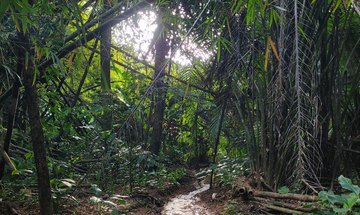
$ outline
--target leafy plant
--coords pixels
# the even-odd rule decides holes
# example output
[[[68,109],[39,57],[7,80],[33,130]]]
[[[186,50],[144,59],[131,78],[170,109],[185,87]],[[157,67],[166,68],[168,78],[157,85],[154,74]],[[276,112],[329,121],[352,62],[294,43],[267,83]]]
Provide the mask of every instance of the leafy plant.
[[[237,212],[237,207],[238,203],[235,201],[233,200],[229,202],[225,210],[222,214],[223,215],[240,215],[242,214]]]
[[[245,160],[241,158],[237,159],[232,159],[228,157],[225,157],[219,161],[217,165],[209,167],[214,169],[216,173],[216,178],[218,178],[220,182],[226,185],[230,185],[233,183],[237,176],[244,174],[246,171],[246,162]]]
[[[339,183],[344,190],[350,191],[350,193],[338,195],[331,191],[320,191],[319,196],[322,206],[329,211],[324,211],[318,212],[315,214],[356,214],[360,213],[360,209],[355,207],[360,205],[360,189],[358,185],[354,185],[350,179],[340,175],[338,178]]]
[[[287,186],[283,186],[278,189],[278,193],[285,194],[290,192],[289,188]]]

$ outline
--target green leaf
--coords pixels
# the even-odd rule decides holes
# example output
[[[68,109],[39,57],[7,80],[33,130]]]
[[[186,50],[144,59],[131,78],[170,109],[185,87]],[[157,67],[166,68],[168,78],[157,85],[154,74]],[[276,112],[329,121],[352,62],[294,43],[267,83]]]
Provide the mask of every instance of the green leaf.
[[[254,23],[256,13],[255,12],[255,2],[257,1],[253,0],[249,0],[251,1],[248,1],[247,7],[246,22],[247,25],[251,25],[252,23],[253,21]]]
[[[342,208],[334,207],[333,210],[336,214],[346,214],[349,210],[345,208]]]
[[[339,7],[342,1],[343,0],[337,0],[337,1],[332,11],[333,14]]]
[[[33,158],[34,155],[33,152],[30,152],[25,154],[25,159],[28,159],[26,160]]]
[[[289,188],[285,186],[282,187],[281,186],[278,190],[278,193],[285,194],[290,192]]]
[[[341,174],[338,178],[338,180],[343,189],[345,189],[353,192],[357,195],[359,195],[360,193],[360,189],[358,185],[356,185],[352,184],[352,181],[348,178],[347,178],[342,175]]]
[[[9,7],[10,3],[10,0],[1,0],[0,3],[0,18],[2,17]]]
[[[327,192],[325,191],[321,191],[319,194],[319,196],[322,201],[329,202],[334,204],[337,203],[345,204],[347,201],[345,197],[344,196],[336,195],[331,190]]]
[[[20,171],[16,169],[14,169],[11,173],[12,176],[17,175],[21,174],[20,173]]]
[[[242,4],[242,0],[236,0],[238,1],[234,1],[232,8],[233,15],[234,14],[235,14],[239,12],[241,8]]]
[[[347,200],[348,201],[344,204],[344,208],[350,209],[350,211],[353,207],[354,206],[356,205],[359,200],[359,195],[354,194],[356,193],[352,193],[350,194],[345,196],[345,197]]]

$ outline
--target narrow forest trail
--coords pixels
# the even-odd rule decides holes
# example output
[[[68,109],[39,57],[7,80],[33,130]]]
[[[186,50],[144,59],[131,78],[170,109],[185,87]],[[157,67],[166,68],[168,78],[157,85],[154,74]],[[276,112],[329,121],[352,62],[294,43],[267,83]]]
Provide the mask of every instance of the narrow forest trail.
[[[175,189],[171,188],[166,189],[165,193],[161,192],[152,193],[151,195],[163,203],[161,207],[159,208],[150,207],[146,204],[137,208],[136,210],[132,210],[130,214],[143,215],[147,214],[176,215],[212,215],[219,214],[219,211],[215,208],[211,207],[214,206],[208,201],[211,201],[211,196],[207,195],[210,191],[210,186],[207,181],[205,175],[199,176],[198,173],[201,172],[199,169],[187,169],[187,174],[179,181],[179,185]]]
[[[187,215],[191,214],[196,215],[209,215],[213,214],[205,207],[201,204],[200,205],[200,200],[198,196],[197,195],[206,191],[210,188],[209,184],[207,184],[197,183],[196,185],[195,183],[196,190],[192,191],[187,194],[181,194],[174,197],[170,199],[170,201],[166,203],[161,214],[164,215]]]

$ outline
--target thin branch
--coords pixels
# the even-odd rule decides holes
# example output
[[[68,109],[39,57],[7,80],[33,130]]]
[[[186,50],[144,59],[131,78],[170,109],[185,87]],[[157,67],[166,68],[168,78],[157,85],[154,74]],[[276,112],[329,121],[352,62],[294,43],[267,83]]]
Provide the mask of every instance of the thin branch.
[[[137,4],[121,14],[120,14],[112,19],[107,21],[92,31],[83,36],[66,46],[60,49],[58,53],[56,55],[58,59],[62,58],[78,47],[82,46],[93,39],[97,36],[104,30],[112,27],[122,21],[130,17],[140,10],[144,9],[146,7],[154,1],[152,0],[146,0]],[[54,63],[52,59],[51,59],[43,61],[39,66],[38,65],[39,71],[45,71],[43,70]]]
[[[212,91],[196,85],[190,83],[181,79],[171,75],[167,73],[165,73],[165,76],[167,76],[183,84],[188,85],[204,92],[208,93],[212,95],[215,95],[215,92]],[[127,69],[131,72],[135,74],[138,74],[147,79],[152,80],[153,80],[153,78],[144,74],[129,66],[116,60],[112,59],[111,60],[112,62],[123,67]],[[97,50],[95,50],[86,45],[84,47],[91,51],[95,51],[98,55],[99,54],[101,53]],[[143,65],[150,67],[148,68],[154,69],[154,67],[147,63]]]
[[[85,71],[80,81],[77,91],[76,90],[74,101],[73,100],[72,107],[74,107],[75,106],[78,99],[80,95],[82,87],[88,74],[91,63],[95,54],[95,51],[97,46],[98,40],[96,40],[94,45],[93,50],[89,58],[88,62],[86,66]]]

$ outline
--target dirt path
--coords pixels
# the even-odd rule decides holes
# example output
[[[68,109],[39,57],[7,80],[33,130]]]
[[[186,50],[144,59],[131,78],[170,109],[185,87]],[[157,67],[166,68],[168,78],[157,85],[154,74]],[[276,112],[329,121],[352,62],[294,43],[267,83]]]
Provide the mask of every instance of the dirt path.
[[[212,215],[212,214],[208,209],[203,206],[199,204],[200,199],[196,196],[199,194],[209,189],[209,184],[205,184],[205,185],[198,187],[200,186],[194,186],[198,188],[197,189],[187,194],[178,195],[173,198],[171,198],[169,202],[165,205],[163,210],[161,214],[164,215],[191,215],[189,214],[196,215]]]

